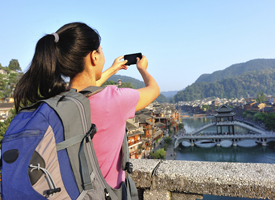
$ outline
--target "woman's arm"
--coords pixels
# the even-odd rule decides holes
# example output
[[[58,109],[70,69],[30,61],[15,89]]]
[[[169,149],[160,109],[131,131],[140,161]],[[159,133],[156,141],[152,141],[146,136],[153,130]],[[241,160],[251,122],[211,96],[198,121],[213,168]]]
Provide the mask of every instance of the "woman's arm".
[[[116,61],[114,61],[112,66],[103,72],[102,73],[101,77],[100,79],[96,81],[96,86],[100,86],[106,81],[113,75],[117,73],[120,69],[125,69],[126,71],[127,67],[125,64],[126,64],[127,60],[126,61],[122,61],[120,60],[124,57],[122,56],[119,57],[114,60]]]
[[[136,111],[143,109],[156,99],[160,94],[160,89],[157,83],[153,77],[147,72],[148,61],[144,55],[143,55],[142,59],[137,58],[137,67],[144,81],[146,87],[138,89],[139,95],[140,95],[139,100],[136,107]]]

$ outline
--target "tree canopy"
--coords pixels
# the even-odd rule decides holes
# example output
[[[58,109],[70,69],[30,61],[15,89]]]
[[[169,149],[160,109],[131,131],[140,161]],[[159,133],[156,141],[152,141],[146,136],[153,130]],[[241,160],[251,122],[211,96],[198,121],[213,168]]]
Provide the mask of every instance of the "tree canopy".
[[[179,91],[174,97],[175,102],[182,101],[190,101],[215,96],[221,98],[238,98],[252,96],[257,96],[257,91],[261,91],[262,101],[264,98],[264,94],[275,95],[275,69],[267,69],[267,70],[248,72],[242,75],[232,78],[224,79],[220,81],[214,82],[204,82],[194,83],[187,87],[183,91]]]
[[[17,59],[12,59],[9,64],[8,68],[11,70],[16,71],[22,71],[19,63]]]

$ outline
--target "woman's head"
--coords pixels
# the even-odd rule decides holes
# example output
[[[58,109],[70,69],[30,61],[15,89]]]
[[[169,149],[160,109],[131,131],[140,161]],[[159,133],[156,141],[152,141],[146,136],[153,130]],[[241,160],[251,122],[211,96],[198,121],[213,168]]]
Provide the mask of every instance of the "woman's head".
[[[62,77],[67,77],[74,78],[76,75],[84,70],[84,58],[91,52],[98,51],[100,44],[100,36],[97,31],[82,23],[70,23],[63,26],[55,32],[58,34],[59,40],[55,42],[56,37],[52,34],[48,34],[41,38],[37,43],[34,56],[28,70],[19,81],[15,89],[14,97],[15,99],[15,105],[17,112],[21,106],[25,106],[29,103],[33,103],[41,99],[49,98],[64,91],[66,87],[65,82]]]

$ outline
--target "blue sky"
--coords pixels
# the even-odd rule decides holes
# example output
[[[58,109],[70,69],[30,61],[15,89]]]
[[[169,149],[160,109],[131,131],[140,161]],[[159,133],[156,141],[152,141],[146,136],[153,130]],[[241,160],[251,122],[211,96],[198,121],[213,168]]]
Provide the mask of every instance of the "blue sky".
[[[116,57],[131,53],[142,52],[149,60],[148,70],[158,82],[162,91],[180,90],[192,84],[202,74],[224,69],[232,64],[244,62],[258,58],[275,58],[275,0],[198,0],[194,1],[188,0],[176,0],[166,1],[158,0],[122,1],[118,0],[114,1],[54,0],[41,1],[37,0],[12,0],[6,1],[0,0],[0,63],[4,66],[8,66],[10,59],[18,59],[21,67],[25,72],[31,60],[36,43],[43,35],[54,32],[63,25],[70,22],[81,21],[98,30],[102,38],[101,44],[106,60],[104,69],[110,66]],[[135,66],[130,66],[128,70],[118,72],[118,74],[129,76],[142,80]]]

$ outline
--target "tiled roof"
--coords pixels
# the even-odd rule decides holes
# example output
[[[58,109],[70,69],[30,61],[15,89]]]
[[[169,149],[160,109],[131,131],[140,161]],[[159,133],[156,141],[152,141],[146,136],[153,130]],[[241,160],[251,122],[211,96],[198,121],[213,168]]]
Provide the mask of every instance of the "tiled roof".
[[[128,131],[133,130],[138,128],[138,127],[131,123],[127,121],[126,122],[126,126],[127,130],[130,130]]]

